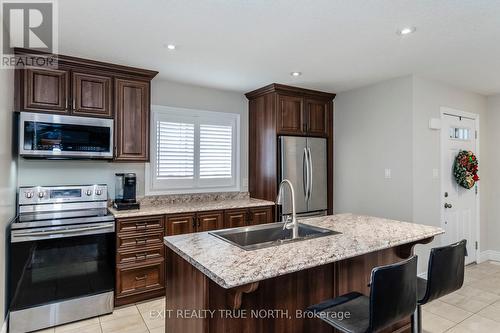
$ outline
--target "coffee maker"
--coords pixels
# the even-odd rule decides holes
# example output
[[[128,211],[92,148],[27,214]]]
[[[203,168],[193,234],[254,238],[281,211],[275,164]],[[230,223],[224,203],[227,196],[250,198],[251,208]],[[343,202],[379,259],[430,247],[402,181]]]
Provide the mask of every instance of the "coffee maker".
[[[118,210],[122,210],[139,209],[140,205],[136,200],[136,186],[137,182],[135,173],[116,173],[115,196],[113,207]]]

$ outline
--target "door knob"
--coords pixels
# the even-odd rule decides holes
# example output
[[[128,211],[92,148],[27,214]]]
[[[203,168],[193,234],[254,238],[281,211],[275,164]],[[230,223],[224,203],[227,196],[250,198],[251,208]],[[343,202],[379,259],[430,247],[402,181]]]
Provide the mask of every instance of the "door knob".
[[[444,208],[452,208],[452,204],[446,203],[444,204]]]

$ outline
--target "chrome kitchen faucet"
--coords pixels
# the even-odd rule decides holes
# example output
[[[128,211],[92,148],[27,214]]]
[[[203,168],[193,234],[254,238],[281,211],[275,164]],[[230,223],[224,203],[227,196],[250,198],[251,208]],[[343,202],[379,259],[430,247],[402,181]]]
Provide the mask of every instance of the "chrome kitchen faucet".
[[[293,229],[293,233],[292,238],[294,239],[299,238],[299,226],[296,218],[295,199],[295,194],[294,189],[292,183],[288,179],[284,179],[280,184],[277,199],[277,203],[278,205],[282,204],[283,190],[283,185],[287,184],[289,188],[291,196],[291,200],[292,212],[291,223],[288,217],[283,216],[283,229]]]

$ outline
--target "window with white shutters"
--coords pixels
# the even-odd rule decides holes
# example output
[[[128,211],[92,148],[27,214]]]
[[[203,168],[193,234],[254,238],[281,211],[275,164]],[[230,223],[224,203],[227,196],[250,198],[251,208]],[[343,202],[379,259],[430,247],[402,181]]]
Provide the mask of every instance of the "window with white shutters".
[[[153,107],[151,128],[153,129],[151,147],[151,162],[147,167],[148,185],[147,190],[150,194],[159,193],[203,192],[208,191],[239,191],[239,114],[192,110],[167,107]]]
[[[194,179],[194,124],[186,123],[157,121],[156,152],[157,156],[156,161],[156,177],[166,179]]]
[[[232,175],[232,126],[221,126],[200,124],[200,178],[230,178]]]

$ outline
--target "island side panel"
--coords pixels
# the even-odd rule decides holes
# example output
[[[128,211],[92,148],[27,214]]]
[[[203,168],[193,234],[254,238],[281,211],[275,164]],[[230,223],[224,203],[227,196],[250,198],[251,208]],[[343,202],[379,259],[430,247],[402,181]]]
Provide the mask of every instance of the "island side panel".
[[[167,294],[167,309],[166,332],[241,333],[251,332],[288,333],[310,332],[319,333],[334,333],[333,328],[318,319],[296,318],[296,310],[303,310],[309,306],[345,293],[356,291],[369,295],[369,286],[371,271],[374,267],[395,263],[405,259],[400,253],[410,254],[415,243],[412,243],[366,254],[338,262],[280,276],[258,282],[257,288],[249,293],[242,293],[240,309],[234,309],[234,293],[238,288],[228,289],[222,288],[189,263],[167,248],[166,282]],[[179,310],[213,310],[214,316],[205,313],[207,318],[193,319],[181,318],[175,314]],[[410,332],[410,317],[382,332]],[[252,314],[252,310],[261,310],[268,311],[267,318],[255,318]],[[268,318],[272,313],[278,318]],[[242,315],[245,311],[245,318],[236,318]],[[257,312],[260,316],[265,312]],[[285,312],[289,316],[282,316]]]
[[[296,310],[303,311],[309,306],[334,296],[334,266],[330,264],[261,281],[254,292],[242,295],[242,302],[239,311],[245,311],[247,319],[230,318],[219,316],[210,321],[210,332],[238,333],[242,332],[297,333],[302,332],[333,333],[332,327],[325,323],[314,318],[310,319],[301,319],[296,317]],[[215,309],[228,308],[227,295],[228,291],[211,281],[209,290],[210,298],[210,308]]]
[[[166,247],[166,285],[169,285],[166,289],[166,310],[165,314],[166,322],[166,332],[175,333],[187,332],[194,333],[208,333],[208,322],[206,318],[193,318],[193,315],[199,313],[208,308],[208,284],[209,280],[206,276],[193,266],[182,258]]]

